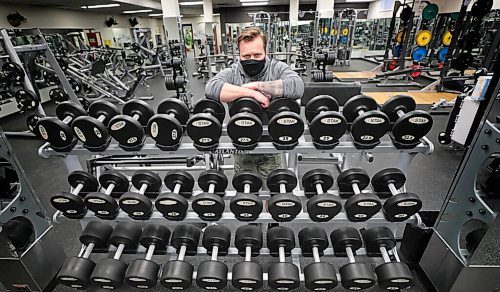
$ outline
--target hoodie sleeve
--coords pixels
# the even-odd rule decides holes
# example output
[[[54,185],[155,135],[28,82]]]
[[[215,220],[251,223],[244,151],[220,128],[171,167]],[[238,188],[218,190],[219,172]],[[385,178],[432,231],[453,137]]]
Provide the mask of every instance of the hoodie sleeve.
[[[277,62],[274,69],[278,74],[277,79],[281,79],[283,84],[283,97],[291,98],[294,99],[298,99],[302,98],[304,91],[304,84],[300,76],[294,71],[290,67],[290,66],[283,62]]]
[[[222,70],[208,81],[205,88],[205,94],[206,98],[213,99],[218,101],[219,100],[223,85],[227,83],[233,84],[233,77],[234,73],[232,68],[227,68],[223,70]]]

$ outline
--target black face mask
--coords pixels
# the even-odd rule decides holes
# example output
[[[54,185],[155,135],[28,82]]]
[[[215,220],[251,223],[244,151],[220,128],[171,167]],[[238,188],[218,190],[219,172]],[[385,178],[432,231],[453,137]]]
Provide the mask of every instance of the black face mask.
[[[246,60],[241,60],[240,62],[245,73],[252,77],[260,73],[263,69],[265,65],[266,61],[265,57],[263,60],[256,60],[252,59]]]

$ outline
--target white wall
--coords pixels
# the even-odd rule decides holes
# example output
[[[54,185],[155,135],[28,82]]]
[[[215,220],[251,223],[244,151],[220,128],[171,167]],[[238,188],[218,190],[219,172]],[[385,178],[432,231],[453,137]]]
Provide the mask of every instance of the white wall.
[[[367,19],[375,19],[388,18],[392,18],[393,9],[394,1],[392,1],[391,9],[386,11],[380,11],[380,0],[377,0],[370,3],[369,6],[368,12]]]
[[[198,17],[183,17],[182,20],[182,24],[191,24],[193,28],[193,38],[196,39],[200,39],[205,40],[205,24],[203,23],[204,19],[204,18],[200,16]],[[214,16],[214,22],[216,22],[217,42],[220,47],[222,43],[221,38],[220,16]]]
[[[112,40],[113,47],[117,44],[113,41],[118,37],[114,33],[114,29],[120,29],[121,35],[128,33],[130,36],[130,25],[128,19],[133,16],[114,15],[104,14],[93,10],[85,11],[66,10],[50,8],[44,8],[29,6],[20,6],[0,4],[0,27],[5,28],[13,28],[7,21],[6,16],[10,13],[14,13],[17,11],[22,15],[27,18],[27,22],[22,23],[19,28],[31,28],[33,27],[47,29],[53,28],[68,29],[95,29],[95,31],[100,32],[103,40],[108,39]],[[159,33],[164,36],[162,25],[163,25],[161,18],[137,17],[139,24],[135,27],[151,28],[153,36]],[[105,24],[105,20],[112,15],[119,24],[109,29]]]

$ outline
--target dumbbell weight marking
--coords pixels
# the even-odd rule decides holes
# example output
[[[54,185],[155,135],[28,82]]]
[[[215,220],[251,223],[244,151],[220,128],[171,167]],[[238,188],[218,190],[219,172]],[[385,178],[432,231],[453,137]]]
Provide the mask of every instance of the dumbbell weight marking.
[[[162,150],[169,151],[176,150],[180,145],[183,133],[183,126],[185,126],[189,117],[189,110],[186,104],[180,100],[175,98],[167,98],[160,103],[157,111],[158,113],[149,119],[147,127],[150,135],[156,142],[156,146]]]
[[[306,195],[309,199],[307,202],[307,210],[311,219],[316,222],[325,222],[329,221],[341,211],[341,204],[337,195],[326,193],[327,190],[332,187],[334,181],[333,177],[329,171],[324,169],[314,169],[304,173],[302,180],[302,185]]]
[[[129,181],[123,174],[115,171],[107,171],[98,178],[101,186],[106,189],[104,193],[99,192],[89,193],[84,199],[85,204],[89,210],[93,211],[96,215],[98,217],[102,219],[113,220],[117,215],[119,210],[119,206],[115,199],[127,191],[129,187]]]
[[[188,203],[186,199],[191,196],[194,183],[194,179],[188,172],[182,171],[171,171],[165,176],[164,181],[165,185],[173,192],[162,193],[156,198],[155,205],[156,209],[161,212],[166,219],[178,221],[183,220],[186,215],[188,207]]]
[[[225,108],[220,102],[209,99],[202,99],[196,103],[193,110],[195,114],[187,121],[187,132],[189,137],[193,140],[193,144],[198,150],[207,151],[215,150],[217,148],[222,132],[222,125],[225,115]]]
[[[262,210],[263,206],[262,200],[258,197],[258,192],[262,185],[262,181],[258,173],[251,171],[240,171],[233,176],[232,185],[238,192],[231,200],[230,205],[230,209],[238,220],[243,221],[252,221],[257,219]]]
[[[295,174],[291,171],[287,169],[277,169],[268,174],[267,185],[271,193],[272,198],[268,202],[268,210],[274,220],[280,222],[287,222],[292,220],[299,214],[302,209],[301,200],[296,196],[290,192],[297,186],[297,180]]]
[[[227,178],[222,171],[212,170],[206,170],[199,175],[198,183],[200,187],[204,192],[195,197],[192,202],[192,207],[201,219],[208,221],[216,221],[220,219],[225,207],[225,201],[221,198],[225,195],[225,191],[228,183]]]
[[[230,112],[231,117],[227,125],[227,130],[228,134],[236,148],[246,150],[251,150],[255,148],[262,135],[263,129],[262,122],[260,118],[262,113],[262,109],[259,103],[255,99],[247,97],[243,97],[238,99],[231,105]]]
[[[298,140],[303,133],[304,129],[304,124],[299,115],[300,111],[300,107],[295,100],[287,98],[275,98],[270,104],[267,112],[270,117],[268,126],[269,136],[272,138],[274,147],[279,150],[289,150],[294,148],[298,144]]]
[[[339,144],[339,140],[343,135],[347,128],[347,123],[344,117],[338,112],[339,108],[338,103],[332,96],[326,95],[318,95],[310,100],[306,105],[305,112],[306,118],[310,126],[310,133],[313,139],[314,146],[318,149],[332,149]]]
[[[127,192],[120,197],[119,204],[120,208],[128,214],[131,218],[139,220],[146,220],[151,216],[153,205],[150,199],[155,197],[159,191],[162,185],[161,178],[155,172],[144,170],[140,170],[135,172],[132,178],[132,184],[140,191],[136,192]]]

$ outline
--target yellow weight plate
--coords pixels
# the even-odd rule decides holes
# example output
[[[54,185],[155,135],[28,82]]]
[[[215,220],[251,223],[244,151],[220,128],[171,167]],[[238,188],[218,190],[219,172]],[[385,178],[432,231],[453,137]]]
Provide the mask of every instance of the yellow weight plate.
[[[424,46],[428,45],[432,37],[432,35],[430,31],[428,30],[422,30],[417,33],[415,41],[418,46]]]
[[[443,45],[448,46],[451,44],[452,36],[451,32],[449,31],[447,31],[443,34],[442,39],[442,43]]]
[[[343,36],[347,36],[349,33],[349,29],[347,28],[343,28],[341,32],[341,33]]]
[[[404,32],[405,31],[401,30],[396,34],[395,39],[395,41],[398,43],[402,43],[403,39],[403,36]]]
[[[333,28],[332,27],[330,34],[332,36],[336,35],[336,30]]]

